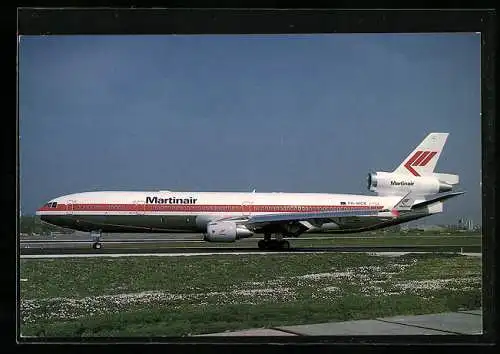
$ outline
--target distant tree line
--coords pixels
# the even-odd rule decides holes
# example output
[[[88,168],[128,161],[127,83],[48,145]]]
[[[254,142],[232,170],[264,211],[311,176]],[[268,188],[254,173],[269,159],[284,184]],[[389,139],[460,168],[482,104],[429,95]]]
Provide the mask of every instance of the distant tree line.
[[[24,215],[20,217],[20,234],[28,234],[30,235],[35,234],[46,235],[52,232],[65,233],[73,233],[73,230],[68,229],[52,225],[41,221],[40,217],[35,215],[34,216],[30,215]]]
[[[427,230],[416,228],[414,228],[402,230],[402,233],[408,234],[429,235],[440,235],[455,234],[464,233],[462,234],[480,235],[481,233],[481,229],[467,230],[458,230],[454,228],[450,227],[444,227],[441,229],[435,229]]]

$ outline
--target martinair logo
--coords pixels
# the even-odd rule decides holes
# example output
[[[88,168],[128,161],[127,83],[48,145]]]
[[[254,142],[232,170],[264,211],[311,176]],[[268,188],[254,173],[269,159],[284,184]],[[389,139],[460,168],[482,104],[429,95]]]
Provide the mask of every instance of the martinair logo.
[[[400,205],[403,207],[405,207],[409,206],[410,202],[409,204],[410,198],[405,198],[407,199],[402,200]]]
[[[436,151],[417,151],[404,165],[412,174],[416,176],[420,176],[420,175],[413,167],[421,166],[426,166],[437,153]]]
[[[412,181],[409,182],[405,181],[391,181],[391,186],[413,186],[414,184],[414,182]]]
[[[146,204],[195,204],[197,200],[198,199],[190,197],[186,198],[177,198],[173,197],[167,198],[161,198],[156,196],[152,197],[148,196],[146,198]]]

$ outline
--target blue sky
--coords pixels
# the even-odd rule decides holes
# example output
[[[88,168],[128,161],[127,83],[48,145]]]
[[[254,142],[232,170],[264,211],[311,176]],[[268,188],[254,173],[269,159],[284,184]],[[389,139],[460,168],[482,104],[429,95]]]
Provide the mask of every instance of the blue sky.
[[[23,36],[19,48],[19,99],[21,211],[28,215],[52,197],[81,191],[111,190],[249,191],[314,192],[371,194],[365,186],[368,171],[392,171],[429,132],[449,132],[450,136],[435,171],[459,174],[466,194],[448,202],[442,215],[429,217],[427,223],[451,223],[464,216],[479,222],[481,217],[480,68],[480,34],[387,34],[132,36]]]

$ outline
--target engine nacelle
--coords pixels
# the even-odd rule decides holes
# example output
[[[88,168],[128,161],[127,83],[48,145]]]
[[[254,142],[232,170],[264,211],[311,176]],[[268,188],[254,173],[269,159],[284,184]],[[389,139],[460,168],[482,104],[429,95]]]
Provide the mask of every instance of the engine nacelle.
[[[204,240],[211,242],[234,242],[239,239],[246,238],[253,236],[253,232],[252,232],[242,225],[238,225],[232,221],[218,221],[213,222],[209,222],[207,225],[207,231],[204,235]]]
[[[368,189],[379,194],[388,195],[403,195],[411,191],[417,195],[426,195],[452,191],[452,185],[442,182],[438,178],[431,176],[415,176],[383,172],[368,173]]]

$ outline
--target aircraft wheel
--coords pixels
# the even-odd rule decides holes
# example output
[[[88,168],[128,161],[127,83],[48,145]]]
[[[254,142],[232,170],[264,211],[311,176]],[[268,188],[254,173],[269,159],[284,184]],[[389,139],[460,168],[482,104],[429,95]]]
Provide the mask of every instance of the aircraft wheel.
[[[95,249],[101,249],[102,247],[102,243],[101,245],[100,241],[102,234],[100,231],[91,231],[91,233],[90,233],[93,240],[92,248]]]
[[[276,250],[280,249],[280,243],[276,240],[273,239],[272,241],[271,239],[268,245],[268,249],[272,250]]]
[[[290,249],[290,244],[288,241],[284,240],[280,241],[272,239],[273,240],[259,240],[258,243],[258,248],[261,250],[275,250],[286,249],[286,250]]]

